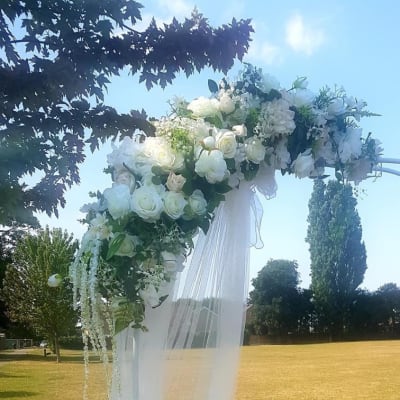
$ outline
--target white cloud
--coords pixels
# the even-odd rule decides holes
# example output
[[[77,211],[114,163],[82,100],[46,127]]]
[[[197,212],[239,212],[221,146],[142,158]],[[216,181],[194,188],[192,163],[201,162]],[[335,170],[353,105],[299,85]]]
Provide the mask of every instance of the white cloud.
[[[145,30],[149,25],[153,17],[154,18],[158,27],[162,27],[164,23],[165,24],[170,24],[174,16],[179,20],[181,20],[185,17],[190,17],[192,12],[195,6],[183,0],[158,0],[152,7],[156,11],[152,13],[146,12],[142,12],[142,20],[136,23],[134,29],[140,31]],[[147,7],[145,9],[147,12]]]
[[[286,25],[286,42],[293,50],[297,52],[304,53],[310,56],[324,43],[325,39],[325,35],[323,31],[317,28],[310,26],[306,26],[301,15],[293,15],[288,21]]]
[[[249,50],[247,54],[247,57],[255,61],[263,63],[267,65],[277,64],[281,64],[283,60],[283,55],[281,49],[277,46],[272,44],[267,41],[260,42],[255,40],[250,44]]]
[[[191,13],[194,9],[194,5],[191,3],[184,0],[159,0],[158,2],[159,6],[163,8],[170,14],[171,14],[177,18],[184,17],[190,17]]]

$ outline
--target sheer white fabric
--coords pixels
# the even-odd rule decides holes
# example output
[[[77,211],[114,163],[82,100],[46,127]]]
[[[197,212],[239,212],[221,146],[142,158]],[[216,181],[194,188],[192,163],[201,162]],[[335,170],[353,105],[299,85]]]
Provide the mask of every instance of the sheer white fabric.
[[[235,392],[235,382],[244,323],[248,285],[249,251],[250,243],[261,245],[258,229],[261,208],[255,199],[255,192],[249,184],[242,184],[239,190],[234,190],[228,194],[225,202],[219,206],[207,235],[199,234],[190,264],[178,279],[172,301],[166,302],[156,309],[146,310],[145,325],[149,328],[148,332],[135,332],[128,328],[117,336],[118,362],[120,366],[120,389],[114,383],[112,400],[232,400]]]
[[[166,381],[166,400],[229,400],[233,398],[240,346],[242,339],[248,284],[249,251],[251,235],[252,208],[254,194],[249,185],[241,185],[240,189],[229,193],[225,202],[219,207],[207,235],[199,235],[192,258],[185,275],[182,293],[177,292],[168,340],[169,360],[173,368],[169,369]]]
[[[166,300],[159,308],[146,308],[146,317],[144,323],[148,330],[145,332],[136,329],[128,328],[117,334],[115,339],[116,353],[116,362],[117,366],[114,370],[111,399],[116,400],[160,400],[164,399],[162,378],[163,380],[165,365],[165,347],[171,315],[171,301]]]

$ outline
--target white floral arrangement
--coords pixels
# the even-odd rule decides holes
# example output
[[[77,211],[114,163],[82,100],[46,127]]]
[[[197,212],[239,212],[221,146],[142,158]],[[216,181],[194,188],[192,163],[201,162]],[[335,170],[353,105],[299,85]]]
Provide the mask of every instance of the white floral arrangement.
[[[361,117],[375,115],[365,110],[366,103],[346,95],[345,91],[324,88],[317,95],[307,89],[307,79],[298,77],[289,90],[281,88],[278,80],[247,64],[237,80],[233,82],[223,79],[219,85],[209,80],[210,98],[200,97],[190,102],[178,98],[171,104],[173,112],[170,116],[155,122],[155,136],[140,134],[124,138],[108,157],[108,172],[112,174],[113,185],[97,196],[99,201],[84,208],[89,229],[84,236],[76,259],[71,268],[71,277],[75,290],[75,305],[81,309],[82,323],[86,347],[89,339],[95,347],[101,349],[106,360],[106,335],[113,336],[128,326],[144,330],[145,307],[159,307],[168,296],[178,272],[182,271],[185,259],[193,248],[193,239],[200,229],[207,232],[215,211],[227,193],[239,187],[244,180],[267,179],[268,195],[272,196],[275,189],[274,172],[293,174],[299,178],[316,178],[326,176],[326,168],[333,168],[338,179],[358,183],[371,174],[381,152],[380,143],[369,135],[364,139],[358,123]]]

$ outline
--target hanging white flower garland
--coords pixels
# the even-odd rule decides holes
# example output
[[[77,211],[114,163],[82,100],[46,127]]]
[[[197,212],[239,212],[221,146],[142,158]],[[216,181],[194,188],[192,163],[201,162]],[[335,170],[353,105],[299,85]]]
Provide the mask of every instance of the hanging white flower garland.
[[[297,79],[289,90],[282,89],[277,81],[248,64],[237,80],[231,83],[224,79],[219,85],[209,80],[212,98],[200,97],[189,103],[182,99],[177,99],[172,103],[173,115],[156,122],[155,138],[139,135],[124,138],[108,157],[109,170],[113,178],[113,185],[98,196],[98,202],[86,207],[89,228],[83,238],[80,250],[70,272],[74,290],[75,305],[81,309],[82,327],[86,347],[89,339],[107,362],[106,337],[115,335],[128,326],[145,330],[143,323],[146,306],[157,307],[167,298],[173,281],[193,247],[193,240],[199,229],[207,231],[217,207],[225,198],[226,193],[238,187],[244,180],[251,181],[258,177],[257,184],[264,195],[274,196],[276,188],[274,177],[275,171],[313,178],[324,176],[326,168],[333,168],[338,179],[357,183],[369,176],[376,167],[381,151],[378,141],[369,136],[361,138],[362,131],[357,124],[361,117],[374,115],[365,110],[366,103],[347,96],[343,90],[333,91],[326,88],[316,95],[307,89],[307,81],[303,78]]]

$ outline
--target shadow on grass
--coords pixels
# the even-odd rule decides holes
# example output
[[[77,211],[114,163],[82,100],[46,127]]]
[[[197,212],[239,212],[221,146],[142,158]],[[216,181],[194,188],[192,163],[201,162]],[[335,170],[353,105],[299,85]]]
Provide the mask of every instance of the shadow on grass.
[[[0,371],[0,379],[7,378],[22,378],[26,379],[28,377],[25,375],[20,375],[12,374],[14,375],[6,373]],[[0,393],[1,395],[1,391]]]
[[[55,363],[57,357],[53,354],[51,354],[46,357],[43,356],[43,353],[34,353],[36,352],[28,353],[22,353],[11,351],[2,351],[0,354],[0,362],[14,362],[19,361],[38,362],[42,362]],[[61,351],[61,363],[71,363],[84,364],[83,354],[63,355]],[[94,356],[90,356],[90,363],[101,363],[99,357]]]
[[[21,391],[0,391],[0,399],[8,399],[24,397],[30,397],[39,395],[40,394],[35,392]]]

